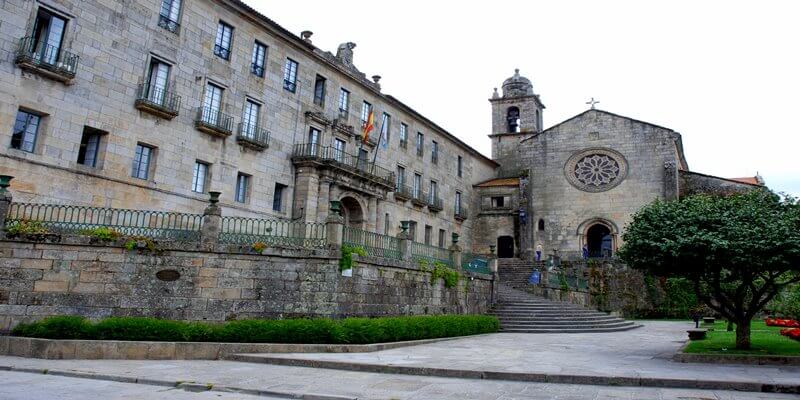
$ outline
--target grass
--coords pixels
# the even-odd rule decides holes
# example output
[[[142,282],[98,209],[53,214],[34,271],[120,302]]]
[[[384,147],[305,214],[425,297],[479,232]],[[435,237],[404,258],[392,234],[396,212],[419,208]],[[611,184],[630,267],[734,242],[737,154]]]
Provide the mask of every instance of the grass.
[[[95,322],[76,316],[51,317],[31,324],[19,324],[11,333],[18,336],[53,339],[122,340],[149,341],[269,343],[332,344],[366,344],[462,336],[498,332],[499,323],[496,317],[477,315],[440,315],[436,316],[412,316],[369,318],[324,319],[242,320],[216,324],[208,323],[164,320],[152,318],[114,317]]]
[[[780,335],[781,327],[768,327],[763,320],[754,320],[751,325],[751,350],[735,350],[735,331],[726,332],[727,323],[723,321],[716,322],[705,340],[690,342],[684,351],[688,353],[721,354],[748,355],[777,355],[800,356],[800,342]],[[701,322],[701,327],[705,327]]]

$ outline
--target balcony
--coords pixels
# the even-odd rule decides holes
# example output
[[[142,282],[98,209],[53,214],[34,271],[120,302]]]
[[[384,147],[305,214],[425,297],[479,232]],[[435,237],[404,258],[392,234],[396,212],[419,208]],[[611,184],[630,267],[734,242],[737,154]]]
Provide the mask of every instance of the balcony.
[[[458,221],[463,221],[467,219],[468,217],[468,210],[464,207],[457,207],[454,211],[454,218]]]
[[[394,194],[395,200],[406,201],[410,200],[413,196],[412,194],[412,190],[409,186],[400,184],[396,188]]]
[[[381,186],[384,190],[391,191],[395,189],[395,176],[394,172],[379,166],[365,158],[350,154],[338,149],[328,146],[323,146],[316,144],[296,144],[292,156],[293,163],[298,164],[310,164],[314,166],[321,167],[335,168],[338,172],[344,172],[348,175],[368,180],[376,184]]]
[[[214,54],[219,57],[225,60],[230,60],[230,49],[222,46],[218,44],[215,44],[214,50]]]
[[[49,45],[44,42],[38,42],[32,37],[23,37],[20,41],[15,60],[16,65],[23,69],[69,85],[75,77],[79,58],[78,56],[59,47]]]
[[[252,124],[239,123],[236,139],[238,143],[244,147],[259,151],[263,151],[269,147],[269,140],[270,134],[266,129],[262,129],[260,126]]]
[[[170,91],[152,86],[149,84],[140,84],[138,90],[135,105],[136,109],[167,119],[172,119],[179,115],[181,97]]]
[[[427,194],[423,191],[421,190],[417,190],[416,193],[412,192],[412,196],[411,200],[413,205],[416,206],[420,207],[424,207],[428,205],[428,198]]]
[[[416,153],[417,157],[423,157],[424,153],[424,152],[423,148],[419,147],[416,148]]]
[[[159,15],[158,26],[163,28],[173,33],[177,33],[181,25],[176,21],[171,20],[169,16]]]
[[[199,107],[197,110],[197,114],[195,122],[195,127],[200,131],[224,139],[232,134],[233,124],[233,117],[211,108]]]
[[[431,156],[431,162],[434,164],[438,164],[438,153],[432,153]]]
[[[293,93],[297,92],[296,91],[296,82],[289,80],[285,79],[283,85],[284,89]]]
[[[265,68],[264,66],[257,63],[251,63],[251,70],[252,74],[257,76],[263,78],[265,73]]]
[[[434,212],[439,212],[443,210],[443,202],[441,198],[438,198],[433,196],[429,196],[427,204],[429,211]]]
[[[408,143],[408,141],[406,140],[401,140],[400,143],[400,148],[405,149],[407,149]]]

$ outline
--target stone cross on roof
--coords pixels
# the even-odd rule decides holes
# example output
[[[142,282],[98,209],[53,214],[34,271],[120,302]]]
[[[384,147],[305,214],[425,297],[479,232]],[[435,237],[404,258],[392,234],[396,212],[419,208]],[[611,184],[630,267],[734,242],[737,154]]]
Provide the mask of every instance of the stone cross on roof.
[[[584,103],[591,106],[591,109],[595,109],[595,104],[597,104],[600,102],[598,101],[597,101],[592,97],[589,102]]]

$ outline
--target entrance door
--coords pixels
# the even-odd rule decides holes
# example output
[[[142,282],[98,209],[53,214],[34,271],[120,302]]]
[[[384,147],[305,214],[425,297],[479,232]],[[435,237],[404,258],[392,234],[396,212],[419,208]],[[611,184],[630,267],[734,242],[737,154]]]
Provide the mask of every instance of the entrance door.
[[[587,240],[587,245],[589,252],[589,257],[595,258],[602,257],[611,257],[613,249],[613,241],[611,233],[608,227],[602,224],[595,224],[588,229],[586,238]]]
[[[498,258],[514,258],[514,240],[512,236],[502,236],[497,238]]]

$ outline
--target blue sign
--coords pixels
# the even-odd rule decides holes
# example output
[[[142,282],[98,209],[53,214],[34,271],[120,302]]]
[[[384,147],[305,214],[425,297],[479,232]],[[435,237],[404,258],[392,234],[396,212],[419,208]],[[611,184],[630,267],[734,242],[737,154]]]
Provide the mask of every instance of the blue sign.
[[[536,270],[534,270],[528,281],[529,284],[533,284],[535,285],[540,283],[540,280],[541,276],[540,271]]]

